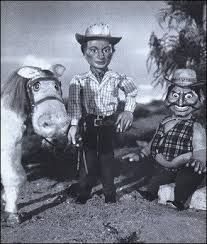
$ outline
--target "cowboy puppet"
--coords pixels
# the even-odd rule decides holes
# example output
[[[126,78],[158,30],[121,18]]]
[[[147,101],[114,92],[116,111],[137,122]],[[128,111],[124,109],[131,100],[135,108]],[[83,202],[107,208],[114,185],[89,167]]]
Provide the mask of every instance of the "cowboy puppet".
[[[131,126],[133,119],[133,114],[136,104],[137,89],[132,79],[124,75],[114,72],[108,68],[115,51],[115,46],[121,39],[121,37],[115,37],[111,36],[108,25],[104,24],[95,24],[90,26],[86,30],[85,35],[76,34],[76,39],[81,46],[81,50],[86,60],[90,66],[89,72],[74,76],[70,83],[69,92],[68,112],[71,119],[71,127],[68,134],[68,138],[74,145],[76,142],[76,137],[78,129],[78,123],[81,118],[84,120],[85,128],[82,136],[84,152],[83,158],[84,163],[80,167],[80,178],[79,183],[80,191],[75,202],[83,204],[90,198],[92,188],[96,183],[97,178],[101,179],[106,203],[112,203],[116,202],[116,191],[114,183],[113,162],[114,153],[113,152],[113,144],[114,132],[124,132]],[[118,96],[119,88],[125,93],[126,101],[124,111],[117,116]]]
[[[158,197],[159,186],[175,182],[175,200],[170,203],[177,207],[178,210],[183,210],[188,208],[186,203],[189,197],[193,194],[204,178],[206,170],[206,134],[205,130],[199,122],[194,118],[193,113],[200,108],[204,101],[204,96],[201,88],[203,84],[197,81],[197,79],[195,71],[191,69],[177,69],[174,73],[169,85],[165,102],[172,114],[161,122],[151,142],[137,154],[132,153],[124,156],[123,159],[127,159],[130,161],[140,161],[139,174],[148,174],[151,178],[145,190],[138,190],[143,197],[151,201]]]

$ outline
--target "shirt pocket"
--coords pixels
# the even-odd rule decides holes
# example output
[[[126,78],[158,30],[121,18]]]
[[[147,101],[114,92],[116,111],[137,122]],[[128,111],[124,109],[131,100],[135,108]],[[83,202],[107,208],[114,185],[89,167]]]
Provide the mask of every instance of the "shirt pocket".
[[[112,80],[111,83],[107,84],[105,88],[105,90],[108,95],[117,96],[118,94],[118,88],[115,81]]]
[[[113,93],[114,92],[114,88],[112,87],[107,87],[104,92],[105,94],[103,95],[107,96],[105,95],[110,95],[110,97]]]

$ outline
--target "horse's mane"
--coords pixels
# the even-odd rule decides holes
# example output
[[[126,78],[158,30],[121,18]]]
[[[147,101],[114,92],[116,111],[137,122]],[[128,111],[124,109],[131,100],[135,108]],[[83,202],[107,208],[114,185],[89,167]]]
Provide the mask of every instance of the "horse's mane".
[[[13,111],[21,115],[22,116],[27,115],[29,107],[29,102],[26,90],[26,86],[28,79],[22,77],[17,74],[17,71],[14,71],[8,79],[9,80],[6,80],[2,86],[1,93],[1,98],[5,98],[6,100],[6,106]]]

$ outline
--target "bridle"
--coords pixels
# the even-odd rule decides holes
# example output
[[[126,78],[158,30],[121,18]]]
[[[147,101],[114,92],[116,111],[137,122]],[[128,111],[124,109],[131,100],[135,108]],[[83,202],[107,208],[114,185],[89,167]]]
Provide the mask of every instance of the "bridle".
[[[44,78],[40,78],[33,80],[29,80],[27,83],[26,88],[28,96],[30,102],[31,110],[31,114],[33,114],[34,110],[35,107],[41,103],[42,103],[49,100],[57,100],[62,103],[64,104],[64,103],[63,99],[55,96],[47,96],[37,101],[34,101],[34,96],[32,91],[32,87],[38,82],[40,81],[38,80],[44,81],[42,80],[47,80],[49,79],[55,81],[55,84],[60,92],[61,98],[62,96],[61,82],[56,78],[54,77],[46,77]]]
[[[61,82],[55,77],[47,76],[49,77],[40,78],[33,80],[32,79],[27,82],[26,87],[27,95],[29,100],[30,106],[30,110],[28,118],[26,123],[31,123],[32,119],[32,116],[34,112],[34,108],[40,104],[46,102],[44,101],[52,100],[56,100],[64,104],[64,102],[62,98],[62,93]],[[49,80],[47,79],[55,81],[55,85],[56,85],[58,89],[56,90],[60,91],[61,98],[60,98],[56,96],[47,96],[37,101],[34,100],[34,97],[32,89],[35,84],[41,80],[41,81],[45,80]],[[46,138],[42,136],[41,136],[45,141],[53,147],[53,151],[55,151],[56,145],[57,144],[55,144]]]

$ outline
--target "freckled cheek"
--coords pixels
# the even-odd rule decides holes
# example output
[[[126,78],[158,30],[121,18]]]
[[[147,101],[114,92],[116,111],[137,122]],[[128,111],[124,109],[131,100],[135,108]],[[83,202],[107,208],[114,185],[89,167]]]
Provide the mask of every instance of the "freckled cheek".
[[[194,97],[190,99],[185,99],[185,101],[184,101],[186,105],[190,105],[188,106],[196,104],[198,102],[198,98],[196,97]]]
[[[172,104],[171,103],[173,104],[178,102],[178,98],[176,98],[172,96],[169,95],[167,99],[168,103]]]
[[[88,60],[89,59],[93,58],[93,55],[91,55],[87,53],[86,52],[85,56]]]
[[[94,57],[92,55],[86,54],[85,57],[89,64],[93,63],[94,61]]]
[[[112,58],[112,54],[110,54],[110,55],[106,57],[107,64],[108,62],[109,64]]]

